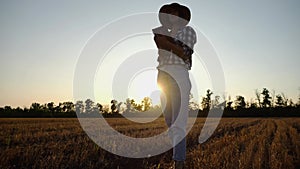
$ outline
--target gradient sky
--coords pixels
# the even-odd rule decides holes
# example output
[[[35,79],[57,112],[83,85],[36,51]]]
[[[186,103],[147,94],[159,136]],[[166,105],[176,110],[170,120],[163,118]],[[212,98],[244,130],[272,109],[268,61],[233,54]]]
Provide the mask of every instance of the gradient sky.
[[[128,5],[122,1],[55,1],[19,1],[0,1],[0,59],[0,76],[1,80],[0,91],[0,106],[9,105],[14,106],[29,107],[32,102],[46,103],[52,101],[56,103],[64,101],[73,100],[73,77],[77,59],[81,50],[90,36],[102,26],[113,20],[129,14],[144,12],[157,12],[162,5],[173,1],[150,1],[132,0]],[[290,98],[296,101],[299,94],[300,81],[299,77],[300,51],[300,0],[268,0],[262,1],[258,0],[244,1],[235,0],[213,1],[206,1],[194,0],[192,1],[175,1],[190,7],[192,14],[191,22],[203,32],[215,47],[224,70],[226,85],[226,93],[230,94],[233,98],[237,95],[245,96],[247,101],[255,97],[254,91],[266,87],[279,93],[283,92]]]

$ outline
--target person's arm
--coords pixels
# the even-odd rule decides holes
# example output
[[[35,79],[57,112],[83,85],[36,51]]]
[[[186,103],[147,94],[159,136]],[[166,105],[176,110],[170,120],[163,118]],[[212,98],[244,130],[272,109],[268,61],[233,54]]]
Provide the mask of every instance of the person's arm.
[[[161,49],[162,49],[172,52],[181,58],[185,60],[186,59],[188,59],[188,56],[185,55],[184,50],[182,47],[176,44],[172,41],[167,38],[166,36],[162,35],[160,35],[156,34],[154,38],[155,41],[158,48]]]

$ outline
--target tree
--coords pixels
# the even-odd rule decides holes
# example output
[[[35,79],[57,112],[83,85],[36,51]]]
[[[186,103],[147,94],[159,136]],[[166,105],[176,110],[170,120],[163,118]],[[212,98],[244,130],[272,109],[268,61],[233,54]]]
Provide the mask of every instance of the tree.
[[[277,107],[283,107],[284,106],[284,102],[283,97],[279,94],[277,95],[276,96],[276,102],[275,103]]]
[[[193,98],[194,98],[192,93],[190,93],[189,96],[189,109],[192,110],[199,110],[199,106],[194,100],[193,102]]]
[[[297,107],[300,107],[300,87],[298,87],[299,92],[298,99]]]
[[[143,111],[143,105],[141,104],[138,104],[134,105],[135,110],[140,111],[140,112]]]
[[[263,95],[263,100],[262,105],[264,108],[269,107],[271,106],[271,102],[270,99],[272,99],[270,96],[268,89],[264,88],[263,89],[263,90],[261,94]]]
[[[233,103],[233,101],[231,101],[231,97],[229,94],[228,99],[228,101],[226,101],[226,105],[225,109],[226,109],[230,111],[234,110],[233,109],[232,105]],[[226,99],[224,96],[224,101]]]
[[[125,106],[126,104],[126,108],[124,112],[124,113],[128,113],[133,111],[132,108],[133,110],[132,106],[132,102],[130,98],[127,98],[126,101]]]
[[[207,111],[210,110],[211,104],[211,95],[214,93],[209,89],[208,88],[206,95],[206,97],[203,97],[201,105],[202,105],[203,110]]]
[[[274,107],[275,107],[275,100],[276,94],[275,90],[272,90],[272,94],[271,92],[272,97],[271,95],[272,99],[271,106]]]
[[[142,101],[143,109],[143,111],[146,111],[150,109],[152,105],[152,101],[150,97],[144,97]]]
[[[99,103],[96,104],[96,105],[99,111],[99,112],[103,112],[103,106]]]
[[[111,110],[113,114],[118,114],[119,112],[118,113],[117,103],[119,103],[115,100],[111,100],[111,105],[112,103],[111,108]]]
[[[84,111],[84,106],[83,101],[77,101],[75,104],[76,113],[83,113]]]
[[[4,109],[6,111],[11,111],[12,110],[11,106],[5,106]]]
[[[212,107],[217,108],[219,104],[220,96],[216,95],[214,100],[212,100]]]
[[[255,91],[256,98],[258,102],[258,106],[261,107],[262,103],[261,105],[260,92],[258,92],[257,88]]]
[[[121,110],[122,112],[121,108],[121,104],[122,106],[123,102],[119,102],[117,105],[117,110],[119,114],[120,112]]]
[[[242,96],[236,96],[235,105],[236,105],[236,109],[242,109],[246,107],[245,98]]]
[[[50,112],[54,112],[54,106],[55,108],[54,103],[55,102],[49,102],[51,103],[47,103],[47,108]]]
[[[258,106],[256,102],[255,103],[251,97],[250,101],[250,105],[249,108],[253,108],[251,109],[256,108],[258,107]]]
[[[62,102],[64,103],[59,103],[60,112],[68,112],[66,113],[73,112],[74,111],[75,105],[71,102]]]
[[[132,99],[130,101],[131,106],[137,111],[141,111],[139,112],[143,111],[143,106],[144,105],[135,103],[135,101],[136,100]]]
[[[32,103],[30,109],[36,111],[42,110],[41,109],[41,105],[38,103]]]
[[[284,93],[281,93],[281,95],[283,99],[284,107],[287,107],[288,105],[288,99]]]
[[[296,105],[294,103],[291,98],[289,101],[289,106],[292,107]]]
[[[94,103],[91,99],[87,99],[85,102],[85,113],[92,113],[94,110]]]
[[[226,104],[226,109],[229,110],[233,110],[232,106],[233,102],[234,101],[228,101]]]

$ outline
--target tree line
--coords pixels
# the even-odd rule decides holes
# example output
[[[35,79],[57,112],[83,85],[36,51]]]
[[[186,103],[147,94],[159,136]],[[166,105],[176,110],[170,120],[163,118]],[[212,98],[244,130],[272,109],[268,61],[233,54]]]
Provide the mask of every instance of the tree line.
[[[213,92],[207,89],[206,96],[202,98],[201,107],[203,108],[196,107],[198,117],[206,117],[210,111],[214,112],[222,108],[223,110],[223,117],[300,117],[300,95],[299,95],[297,103],[294,103],[292,99],[288,99],[284,93],[276,94],[275,95],[275,91],[270,92],[267,88],[263,88],[262,91],[255,90],[255,96],[256,96],[255,100],[251,99],[250,101],[246,101],[244,97],[238,94],[234,100],[229,96],[223,104],[220,103],[220,96],[216,95],[214,99],[212,99]]]
[[[262,91],[255,90],[255,94],[256,98],[246,102],[245,97],[238,95],[234,100],[230,96],[226,99],[224,95],[221,103],[221,96],[215,95],[213,99],[213,92],[209,88],[206,92],[206,94],[199,103],[194,102],[192,94],[190,96],[189,109],[190,107],[190,116],[205,117],[211,112],[217,111],[221,109],[223,113],[223,117],[300,117],[300,95],[296,103],[286,97],[283,93],[279,94],[275,94],[275,91],[271,92],[266,88],[263,88]],[[0,107],[0,117],[78,117],[99,117],[100,113],[104,117],[123,117],[124,115],[131,116],[141,115],[142,113],[151,112],[161,112],[161,107],[158,105],[153,105],[150,97],[145,97],[139,104],[133,99],[127,98],[125,102],[119,102],[116,100],[111,100],[110,106],[104,106],[100,103],[96,103],[90,99],[83,101],[79,100],[74,103],[70,101],[60,103],[56,106],[53,102],[42,104],[33,102],[29,108],[13,108],[9,106]]]

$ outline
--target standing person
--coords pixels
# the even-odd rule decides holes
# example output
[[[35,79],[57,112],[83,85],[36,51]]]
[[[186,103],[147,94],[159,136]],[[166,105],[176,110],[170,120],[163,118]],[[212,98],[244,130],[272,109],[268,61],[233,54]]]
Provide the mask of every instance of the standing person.
[[[191,16],[190,14],[190,10],[186,7],[177,3],[172,3],[161,7],[159,13],[159,19],[162,25],[163,26],[153,29],[154,37],[155,42],[158,48],[158,59],[159,64],[157,67],[158,71],[157,82],[163,93],[161,97],[161,102],[163,107],[163,111],[166,123],[169,128],[168,133],[172,141],[173,149],[173,158],[175,162],[175,169],[183,168],[186,157],[186,128],[189,110],[188,106],[191,87],[191,83],[189,77],[189,70],[191,70],[193,47],[196,42],[196,34],[192,27],[187,26]]]

